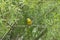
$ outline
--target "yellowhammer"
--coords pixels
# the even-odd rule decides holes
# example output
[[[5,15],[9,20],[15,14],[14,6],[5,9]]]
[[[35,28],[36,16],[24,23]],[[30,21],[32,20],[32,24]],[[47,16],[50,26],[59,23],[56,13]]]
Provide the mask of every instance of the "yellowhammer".
[[[31,25],[32,24],[32,20],[29,18],[27,18],[27,25]]]

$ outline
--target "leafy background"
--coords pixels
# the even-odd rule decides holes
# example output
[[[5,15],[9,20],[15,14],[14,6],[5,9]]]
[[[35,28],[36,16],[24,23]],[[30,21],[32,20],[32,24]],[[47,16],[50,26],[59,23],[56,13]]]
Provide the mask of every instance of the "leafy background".
[[[60,29],[60,1],[58,0],[0,0],[0,39],[5,40],[60,40],[60,31],[59,33]],[[32,22],[32,25],[28,25],[26,24],[26,20],[27,18],[31,18]]]

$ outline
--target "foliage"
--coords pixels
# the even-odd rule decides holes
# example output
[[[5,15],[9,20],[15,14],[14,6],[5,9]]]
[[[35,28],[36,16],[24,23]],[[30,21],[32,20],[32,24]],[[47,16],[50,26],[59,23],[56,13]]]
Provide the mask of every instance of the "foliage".
[[[2,38],[4,40],[60,40],[60,31],[59,33],[60,29],[60,1],[58,0],[0,0],[0,40]],[[31,18],[32,22],[32,25],[27,25],[26,20],[28,19],[26,18]]]

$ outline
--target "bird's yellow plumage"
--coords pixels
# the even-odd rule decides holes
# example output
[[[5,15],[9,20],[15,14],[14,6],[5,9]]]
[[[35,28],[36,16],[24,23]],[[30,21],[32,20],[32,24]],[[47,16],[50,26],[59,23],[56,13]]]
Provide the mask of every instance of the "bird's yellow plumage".
[[[32,24],[32,20],[29,18],[27,18],[27,25],[31,25]]]

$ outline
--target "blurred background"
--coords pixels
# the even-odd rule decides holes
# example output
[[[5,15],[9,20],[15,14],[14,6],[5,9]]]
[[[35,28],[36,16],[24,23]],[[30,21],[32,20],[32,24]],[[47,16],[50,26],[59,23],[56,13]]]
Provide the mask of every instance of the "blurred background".
[[[0,0],[0,40],[60,40],[60,31],[59,33],[60,29],[60,0]],[[27,22],[28,20],[27,19],[28,17],[31,21],[29,22],[32,22],[29,26]]]

